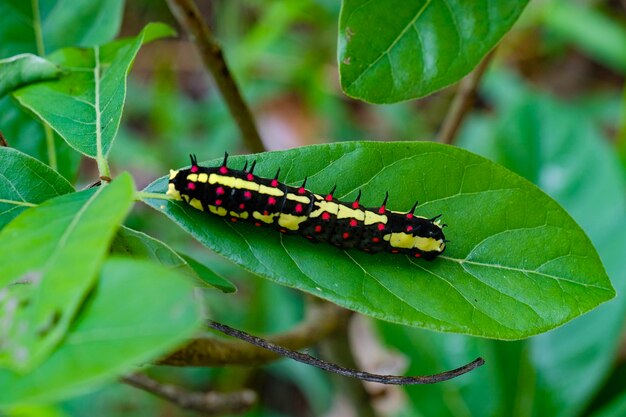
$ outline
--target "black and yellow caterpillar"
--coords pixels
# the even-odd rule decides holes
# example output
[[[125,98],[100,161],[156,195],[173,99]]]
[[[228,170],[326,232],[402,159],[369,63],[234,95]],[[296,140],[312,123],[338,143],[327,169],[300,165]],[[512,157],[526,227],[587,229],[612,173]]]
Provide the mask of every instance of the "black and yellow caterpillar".
[[[230,218],[234,222],[241,219],[253,223],[257,226],[271,226],[283,233],[297,233],[314,242],[326,241],[340,248],[357,248],[368,253],[387,252],[404,254],[429,260],[433,259],[445,250],[446,242],[438,216],[430,219],[413,214],[417,204],[407,213],[386,210],[388,194],[379,208],[365,208],[359,203],[361,192],[353,203],[345,203],[333,198],[334,189],[325,195],[316,194],[306,189],[306,178],[300,187],[292,187],[279,182],[277,173],[273,179],[259,177],[253,174],[255,163],[248,170],[246,165],[241,171],[227,168],[227,153],[220,167],[200,167],[194,155],[190,155],[191,165],[190,169],[170,170],[167,194],[177,200],[182,200],[199,210]]]

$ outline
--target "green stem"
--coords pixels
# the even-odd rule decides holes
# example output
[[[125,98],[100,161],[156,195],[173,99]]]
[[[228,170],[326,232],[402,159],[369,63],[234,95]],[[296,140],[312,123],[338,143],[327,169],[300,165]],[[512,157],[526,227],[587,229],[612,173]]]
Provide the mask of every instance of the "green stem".
[[[169,196],[165,195],[167,194],[155,193],[141,191],[139,191],[135,193],[135,200],[138,201],[149,199],[171,200],[173,200],[174,199]]]
[[[33,16],[33,29],[35,33],[35,37],[37,50],[37,54],[42,57],[45,56],[45,46],[43,38],[39,2],[38,0],[31,0],[31,4]],[[49,166],[56,171],[58,170],[58,165],[55,145],[54,142],[54,135],[52,129],[47,124],[43,123],[44,132],[48,157]]]
[[[9,204],[21,206],[32,207],[36,206],[36,204],[31,203],[27,202],[11,200],[4,199],[0,199],[0,203],[4,203]]]
[[[104,156],[102,142],[102,127],[100,103],[100,73],[101,69],[100,64],[99,47],[95,45],[94,50],[94,84],[95,96],[94,98],[95,114],[96,144],[97,152],[96,158],[100,177],[111,177],[110,170],[105,154]]]

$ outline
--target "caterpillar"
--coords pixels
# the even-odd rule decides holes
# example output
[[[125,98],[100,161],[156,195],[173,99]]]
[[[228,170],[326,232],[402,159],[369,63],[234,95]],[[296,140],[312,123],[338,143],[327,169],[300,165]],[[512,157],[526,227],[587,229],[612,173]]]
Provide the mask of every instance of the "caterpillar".
[[[257,226],[270,226],[283,233],[301,235],[313,242],[325,241],[344,249],[356,248],[369,253],[388,252],[408,255],[431,261],[445,250],[446,243],[439,217],[427,218],[415,215],[416,203],[409,212],[390,211],[386,208],[388,193],[378,208],[365,208],[360,203],[361,191],[353,202],[345,203],[334,198],[335,187],[325,195],[316,194],[306,189],[306,178],[298,188],[278,182],[280,168],[273,178],[263,178],[253,174],[256,160],[248,170],[247,163],[240,171],[227,167],[228,154],[226,154],[220,167],[200,167],[195,156],[190,154],[191,164],[190,169],[170,170],[167,195],[176,200],[182,200],[196,209],[223,217],[229,217],[232,222],[243,220],[252,222]]]

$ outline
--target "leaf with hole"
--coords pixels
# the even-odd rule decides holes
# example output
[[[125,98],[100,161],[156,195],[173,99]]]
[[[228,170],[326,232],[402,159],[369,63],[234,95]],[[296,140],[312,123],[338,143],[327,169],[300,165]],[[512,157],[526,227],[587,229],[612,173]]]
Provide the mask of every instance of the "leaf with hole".
[[[33,369],[47,357],[63,336],[87,293],[92,287],[115,232],[131,207],[134,190],[132,180],[128,174],[122,174],[109,185],[76,193],[60,196],[23,212],[0,231],[0,245],[3,249],[3,258],[12,261],[4,263],[0,283],[1,315],[3,324],[0,328],[0,365],[22,371]]]
[[[201,312],[193,291],[193,285],[183,276],[176,272],[150,262],[118,258],[107,260],[102,269],[98,283],[79,315],[60,344],[41,365],[24,375],[0,368],[0,408],[21,404],[57,401],[63,398],[92,390],[99,385],[154,359],[175,347],[199,329]]]
[[[421,202],[416,213],[428,217],[443,214],[443,222],[447,223],[446,236],[451,240],[444,254],[431,263],[391,254],[369,255],[359,251],[341,251],[327,244],[315,245],[298,236],[286,236],[244,223],[231,224],[218,217],[201,212],[181,202],[146,199],[147,203],[166,214],[203,244],[248,269],[277,283],[300,289],[359,312],[386,320],[429,329],[502,339],[518,339],[552,329],[614,297],[615,293],[593,246],[582,230],[560,206],[528,181],[498,165],[464,150],[434,143],[383,143],[353,142],[304,147],[287,151],[230,158],[231,167],[242,168],[245,161],[258,160],[256,174],[273,177],[277,167],[281,167],[281,181],[297,186],[307,176],[309,189],[324,194],[338,181],[338,198],[351,202],[362,189],[362,204],[371,207],[379,205],[386,191],[390,192],[389,209],[407,212],[418,198]],[[167,190],[167,176],[152,183],[145,191],[163,193]]]

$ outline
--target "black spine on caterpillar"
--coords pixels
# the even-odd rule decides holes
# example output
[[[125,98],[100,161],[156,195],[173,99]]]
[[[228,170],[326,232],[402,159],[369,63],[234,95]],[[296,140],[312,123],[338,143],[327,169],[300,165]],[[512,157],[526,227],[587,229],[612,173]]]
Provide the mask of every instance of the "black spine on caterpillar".
[[[354,202],[344,203],[333,197],[335,187],[328,194],[320,195],[306,189],[306,178],[301,186],[294,187],[281,183],[278,178],[280,169],[272,179],[259,177],[253,174],[255,162],[248,170],[247,163],[241,171],[227,167],[227,153],[220,167],[200,167],[195,156],[191,155],[191,168],[175,171],[171,169],[167,194],[175,199],[184,201],[196,209],[228,218],[232,221],[245,220],[259,226],[270,226],[283,233],[297,233],[314,242],[328,242],[340,248],[357,248],[368,253],[387,252],[404,254],[431,260],[445,251],[446,242],[438,216],[430,219],[413,214],[417,204],[408,212],[389,211],[386,207],[388,194],[379,208],[365,208],[360,203],[360,193]]]

